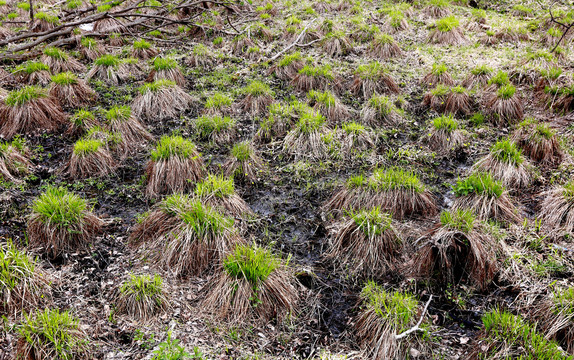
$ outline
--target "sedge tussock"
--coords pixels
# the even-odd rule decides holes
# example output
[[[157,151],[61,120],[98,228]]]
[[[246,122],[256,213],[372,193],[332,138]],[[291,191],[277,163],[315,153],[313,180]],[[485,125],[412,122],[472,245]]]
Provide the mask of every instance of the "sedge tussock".
[[[76,59],[64,51],[58,48],[54,47],[48,47],[43,50],[43,54],[40,61],[48,66],[53,74],[57,74],[61,72],[72,72],[80,74],[85,72],[86,70],[85,66]]]
[[[532,175],[530,169],[530,165],[524,158],[521,151],[513,141],[505,139],[494,144],[491,148],[489,154],[482,158],[472,166],[472,171],[486,172],[490,173],[496,179],[500,180],[505,187],[510,188],[524,188],[530,185],[532,179]]]
[[[564,157],[564,153],[562,149],[556,133],[548,124],[540,123],[533,119],[529,118],[520,123],[512,136],[512,138],[522,149],[526,155],[534,161],[546,166],[549,165],[553,166],[559,164]]]
[[[227,176],[231,176],[235,179],[246,180],[250,182],[253,182],[257,180],[259,175],[263,172],[264,168],[263,160],[261,158],[257,153],[252,143],[246,141],[235,144],[232,149],[229,159],[223,164],[224,174]]]
[[[117,165],[110,152],[105,141],[98,139],[79,139],[74,145],[68,166],[67,172],[72,179],[83,179],[91,177],[104,177],[112,173],[116,169]]]
[[[148,320],[161,313],[168,308],[168,297],[161,276],[157,275],[152,276],[146,275],[138,275],[130,274],[130,277],[124,281],[118,289],[116,297],[117,311],[120,313],[125,313],[139,320]]]
[[[139,93],[132,103],[132,109],[137,116],[148,121],[159,121],[163,119],[176,117],[181,113],[189,109],[193,101],[193,97],[172,81],[166,80],[158,80],[151,83],[149,83],[139,88]]]
[[[29,174],[32,169],[32,164],[28,156],[26,145],[18,139],[11,142],[0,142],[0,177],[4,180],[18,184],[22,183],[21,176]]]
[[[210,174],[206,179],[198,183],[195,190],[195,196],[205,204],[221,210],[225,214],[235,217],[239,217],[247,215],[252,215],[253,213],[249,206],[236,192],[232,178]]]
[[[93,103],[97,96],[97,95],[83,80],[78,78],[77,76],[70,72],[64,72],[52,76],[52,82],[49,89],[49,93],[53,98],[57,99],[62,106],[75,108],[87,106]]]

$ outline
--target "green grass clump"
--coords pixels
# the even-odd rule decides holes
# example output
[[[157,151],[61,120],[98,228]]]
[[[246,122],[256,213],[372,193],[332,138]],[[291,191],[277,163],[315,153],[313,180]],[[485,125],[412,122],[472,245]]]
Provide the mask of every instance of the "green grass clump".
[[[434,96],[440,97],[441,96],[445,96],[450,92],[450,88],[444,85],[440,84],[439,83],[436,87],[430,90],[430,93]]]
[[[234,194],[235,192],[234,186],[232,178],[227,178],[223,176],[214,175],[210,174],[206,179],[196,185],[195,194],[199,197],[203,197],[213,195],[219,198],[225,198],[230,196]]]
[[[512,84],[508,84],[499,88],[497,92],[497,96],[499,99],[503,99],[505,100],[509,99],[513,97],[516,91],[516,89]]]
[[[331,65],[327,64],[320,66],[305,65],[302,69],[299,70],[299,74],[308,76],[313,77],[323,77],[329,80],[333,80],[334,78],[334,74],[333,76]]]
[[[435,24],[437,29],[441,32],[449,32],[459,27],[460,26],[460,22],[459,21],[456,17],[452,16],[448,16],[437,20]]]
[[[84,127],[86,124],[95,122],[95,115],[91,112],[87,110],[83,109],[80,109],[75,112],[70,118],[70,120],[75,126],[80,127]]]
[[[562,194],[565,199],[571,202],[574,202],[574,180],[570,180],[563,185],[562,186]]]
[[[552,300],[554,304],[553,312],[556,314],[562,314],[568,317],[574,315],[574,287],[570,287],[562,290],[558,289],[553,290]]]
[[[514,142],[508,139],[504,139],[496,142],[491,148],[490,151],[491,155],[496,159],[502,162],[512,165],[516,167],[524,162],[524,158],[521,151]]]
[[[376,110],[378,114],[383,115],[388,115],[397,110],[395,106],[390,98],[384,95],[373,95],[368,101],[368,106]]]
[[[36,86],[27,86],[20,89],[10,91],[8,95],[4,100],[5,104],[12,107],[25,105],[34,100],[48,97],[48,93],[46,89]]]
[[[363,187],[364,186],[368,183],[368,179],[367,179],[362,175],[354,175],[356,176],[351,176],[346,182],[346,187],[350,189],[355,188]]]
[[[391,221],[392,217],[387,213],[381,212],[379,207],[372,208],[374,209],[360,211],[352,214],[351,217],[354,222],[364,235],[370,238],[381,235],[385,231],[391,228]]]
[[[84,157],[96,153],[104,144],[103,140],[96,139],[79,139],[74,145],[73,152],[76,156],[80,157]]]
[[[66,2],[66,6],[69,10],[73,10],[77,9],[83,5],[83,1],[81,0],[67,0]]]
[[[214,115],[216,116],[204,116],[198,117],[195,121],[195,126],[199,133],[199,137],[205,138],[209,137],[212,133],[218,133],[223,131],[232,129],[235,125],[235,120],[227,116]]]
[[[507,73],[500,70],[488,81],[488,85],[496,85],[497,87],[501,87],[511,83],[510,82],[510,81]]]
[[[395,329],[396,333],[401,333],[409,328],[416,317],[418,310],[418,302],[413,295],[396,291],[388,291],[370,280],[361,291],[361,297],[368,307],[376,312],[376,314],[387,322],[391,327]]]
[[[9,240],[6,245],[0,245],[0,293],[4,293],[7,291],[14,290],[17,286],[25,284],[34,276],[36,263],[25,252],[21,251]]]
[[[233,98],[222,93],[218,92],[216,92],[206,100],[205,107],[207,109],[219,109],[225,107],[231,106],[233,102]]]
[[[162,297],[163,281],[160,275],[155,275],[152,277],[148,275],[138,275],[130,274],[130,279],[124,282],[120,288],[120,292],[124,295],[134,297],[136,301],[144,301],[147,299],[151,299],[155,301],[161,301]],[[161,306],[161,303],[157,304]]]
[[[234,145],[231,151],[231,155],[238,160],[243,162],[249,160],[253,154],[253,150],[251,146],[250,146],[248,142],[241,142],[234,144]]]
[[[473,230],[475,221],[475,217],[473,213],[468,210],[464,210],[458,209],[456,210],[447,210],[443,211],[440,215],[440,221],[442,226],[451,230],[457,230],[467,234]]]
[[[458,123],[454,118],[452,115],[443,115],[432,120],[433,127],[437,130],[443,130],[450,134],[451,133],[458,129]]]
[[[35,19],[38,20],[42,20],[55,25],[59,24],[59,19],[57,16],[48,14],[44,12],[37,12],[34,16]]]
[[[63,72],[52,76],[51,79],[54,84],[65,86],[66,85],[74,85],[78,83],[78,77],[74,74],[70,72]]]
[[[351,134],[357,135],[366,133],[366,127],[361,124],[354,122],[350,122],[342,125],[342,128],[344,132],[348,135],[353,135]]]
[[[104,112],[105,118],[109,121],[127,121],[131,116],[131,107],[129,106],[114,106],[108,110]]]
[[[270,250],[256,246],[252,246],[240,245],[235,248],[235,250],[224,259],[224,268],[228,275],[235,278],[244,278],[255,287],[266,280],[281,264],[280,259],[273,254]]]
[[[202,44],[196,44],[192,49],[192,54],[196,56],[206,56],[210,54],[210,51],[208,47]]]
[[[24,316],[22,323],[18,328],[18,332],[20,336],[26,343],[28,349],[34,354],[42,354],[42,358],[70,360],[79,358],[79,355],[85,352],[87,344],[79,327],[79,320],[67,311],[62,312],[58,309],[46,309],[43,311],[37,310],[36,312]]]
[[[110,54],[105,54],[95,60],[95,65],[97,65],[107,67],[112,67],[117,68],[121,63],[121,59],[114,55]]]
[[[58,60],[67,60],[68,58],[68,54],[56,47],[46,47],[43,52],[45,55]]]
[[[388,71],[378,61],[374,61],[368,64],[361,65],[356,69],[355,74],[363,80],[371,80],[376,81],[380,80],[381,75]]]
[[[447,73],[448,69],[446,65],[441,63],[442,64],[433,64],[432,66],[431,73],[438,76],[442,75],[446,73]]]
[[[306,112],[302,114],[296,125],[296,126],[300,133],[306,134],[310,134],[313,132],[317,131],[323,127],[326,121],[325,117],[318,112]]]
[[[144,39],[138,39],[133,42],[133,46],[132,44],[134,50],[143,50],[150,49],[152,45],[147,41]]]
[[[81,42],[81,46],[90,49],[94,49],[97,47],[97,43],[96,39],[88,37],[82,37]]]
[[[21,2],[16,4],[17,8],[18,8],[25,11],[29,11],[30,7],[30,4],[27,2]]]
[[[534,134],[538,137],[548,140],[552,138],[555,134],[555,130],[554,130],[547,124],[537,124],[534,130]]]
[[[87,202],[76,194],[69,192],[65,187],[55,187],[51,186],[33,202],[32,210],[35,214],[40,215],[41,221],[45,224],[52,224],[61,227],[67,227],[76,225],[82,223],[84,217],[84,213],[88,208]]]
[[[41,62],[36,61],[33,61],[20,65],[16,68],[16,72],[26,72],[27,74],[31,74],[38,71],[50,71],[49,66]]]
[[[297,52],[283,56],[283,58],[279,61],[278,66],[280,67],[284,67],[289,65],[296,61],[300,61],[304,60],[300,52]]]
[[[330,91],[326,91],[322,92],[314,90],[310,90],[307,95],[308,99],[313,100],[326,106],[327,108],[335,106],[336,99],[334,94]]]
[[[471,70],[471,74],[478,76],[479,75],[488,75],[492,73],[492,69],[489,66],[485,65],[479,65]]]
[[[390,35],[385,33],[379,33],[375,35],[374,40],[373,40],[375,44],[383,45],[388,44],[392,44],[395,42],[394,38]]]
[[[499,198],[505,190],[501,182],[496,180],[489,173],[474,173],[463,180],[458,180],[456,185],[454,187],[454,192],[456,196],[465,196],[474,193],[478,195],[485,195],[489,197],[494,197]]]
[[[154,161],[167,160],[173,156],[177,156],[183,159],[188,159],[192,157],[196,152],[196,146],[190,141],[180,136],[162,136],[155,149],[151,151],[151,159]]]
[[[252,82],[247,86],[242,89],[243,94],[247,94],[255,97],[267,95],[270,96],[274,96],[275,94],[268,85],[260,81],[256,80]]]
[[[206,239],[212,237],[221,235],[225,231],[231,228],[234,222],[233,219],[223,215],[209,206],[204,204],[199,200],[189,200],[185,207],[184,211],[178,214],[181,220],[186,224],[186,228],[192,232],[199,239]]]
[[[513,354],[513,358],[528,359],[546,359],[551,360],[566,359],[565,354],[558,348],[557,344],[546,339],[543,334],[538,332],[535,325],[532,325],[518,315],[514,315],[505,311],[495,309],[483,315],[482,320],[484,327],[484,335],[481,343],[488,349],[485,353],[481,354],[485,358],[508,358],[509,354]]]
[[[553,37],[558,38],[562,37],[563,33],[562,31],[556,28],[552,27],[548,29],[546,33],[550,36]]]
[[[178,65],[176,60],[172,58],[166,57],[156,57],[153,61],[153,62],[152,66],[155,71],[170,70],[176,69],[180,67]]]
[[[165,79],[159,79],[149,83],[147,83],[142,86],[138,88],[138,91],[143,95],[149,92],[156,92],[163,88],[171,87],[175,87],[176,85],[177,84],[173,81]]]
[[[385,169],[381,168],[374,171],[368,182],[368,186],[372,189],[376,191],[407,190],[412,191],[417,193],[421,193],[425,191],[425,186],[414,172],[396,167]]]

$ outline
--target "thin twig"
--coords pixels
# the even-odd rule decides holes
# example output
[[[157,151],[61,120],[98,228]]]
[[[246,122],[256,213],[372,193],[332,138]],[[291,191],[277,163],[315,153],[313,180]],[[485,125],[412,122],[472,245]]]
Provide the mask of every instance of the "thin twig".
[[[318,19],[316,18],[312,20],[311,20],[295,40],[295,41],[278,53],[268,60],[271,62],[275,60],[284,53],[295,46],[303,36],[306,32],[309,27]]]
[[[420,330],[424,330],[419,327],[421,324],[424,318],[426,312],[429,305],[432,300],[433,295],[431,294],[424,308],[421,316],[419,320],[415,326],[407,330],[400,334],[394,336],[396,340],[402,339],[404,337],[405,337],[411,333]]]

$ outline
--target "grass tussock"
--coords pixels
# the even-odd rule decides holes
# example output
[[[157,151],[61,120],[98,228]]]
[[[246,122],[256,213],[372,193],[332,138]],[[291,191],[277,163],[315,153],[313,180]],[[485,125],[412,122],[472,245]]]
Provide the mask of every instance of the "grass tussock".
[[[472,110],[472,100],[470,96],[464,87],[460,86],[451,87],[446,99],[444,106],[444,111],[447,113],[456,115],[461,116],[467,116],[471,114]]]
[[[397,57],[402,56],[402,51],[392,36],[387,34],[376,34],[374,38],[370,44],[368,51],[371,56],[380,60],[384,60]]]
[[[425,75],[421,81],[421,85],[429,87],[434,87],[440,84],[446,86],[454,86],[454,81],[452,77],[448,72],[448,68],[445,64],[439,63],[441,64],[433,64],[430,72]]]
[[[435,22],[433,29],[429,32],[428,39],[429,43],[451,45],[453,46],[466,44],[468,41],[464,34],[459,21],[456,17],[452,16],[448,16],[440,19]]]
[[[275,65],[270,68],[269,73],[274,75],[281,80],[286,81],[294,79],[298,74],[301,69],[305,66],[305,60],[299,51],[294,53],[285,55]]]
[[[202,158],[195,146],[192,142],[180,136],[163,136],[159,141],[155,149],[151,151],[151,158],[146,167],[147,186],[145,191],[146,197],[155,198],[162,194],[170,194],[180,192],[188,192],[194,189],[196,183],[203,179],[205,170]]]
[[[16,67],[14,74],[19,81],[29,85],[34,85],[47,86],[51,81],[51,74],[49,66],[41,62],[37,61],[29,61]]]
[[[88,37],[82,37],[80,41],[80,53],[83,58],[88,60],[93,61],[104,54],[104,50],[100,44],[96,39]]]
[[[561,288],[557,287],[552,290],[549,297],[544,300],[540,306],[535,309],[535,315],[540,321],[541,328],[544,332],[546,338],[557,342],[570,354],[574,354],[574,287]]]
[[[349,122],[342,124],[340,133],[341,153],[348,158],[352,158],[355,153],[369,150],[374,148],[377,139],[371,130],[367,128],[363,125],[355,122]]]
[[[159,53],[159,51],[153,47],[151,43],[150,43],[144,39],[138,39],[133,42],[131,52],[131,56],[138,59],[143,60],[147,60],[156,57]]]
[[[230,216],[237,217],[253,214],[249,206],[236,192],[232,178],[210,174],[206,179],[198,183],[195,190],[195,195],[205,204],[217,209]]]
[[[236,137],[236,121],[228,116],[214,115],[210,116],[208,115],[204,115],[199,117],[192,122],[192,126],[198,138],[212,141],[219,145],[228,144],[234,141]]]
[[[195,67],[209,67],[214,65],[217,61],[217,57],[210,48],[202,44],[196,44],[191,51],[185,61],[187,65]]]
[[[62,187],[50,187],[32,203],[32,210],[27,222],[27,233],[31,246],[43,246],[51,255],[55,256],[64,253],[86,249],[90,243],[101,230],[104,224],[102,220],[92,213],[87,201],[75,194]]]
[[[95,139],[85,138],[79,140],[74,144],[67,171],[72,179],[83,179],[91,177],[104,177],[112,173],[118,165],[113,158],[106,142],[100,139]]]
[[[132,74],[131,75],[130,67],[127,60],[123,59],[111,54],[105,54],[95,59],[92,67],[86,75],[87,80],[94,78],[102,80],[114,85],[117,85],[128,80]]]
[[[321,41],[321,47],[324,53],[331,58],[345,56],[353,52],[353,48],[352,41],[348,37],[343,31],[331,31],[326,34]]]
[[[529,163],[525,159],[522,152],[514,142],[508,139],[503,139],[495,143],[491,148],[489,154],[482,158],[473,165],[473,170],[481,172],[488,172],[496,179],[500,180],[503,186],[510,188],[523,188],[528,187],[532,180],[532,176]]]
[[[495,92],[486,95],[486,106],[491,116],[493,123],[499,126],[503,126],[509,124],[513,124],[522,121],[524,114],[524,106],[522,101],[516,93],[516,89],[512,84],[507,84],[502,86]]]
[[[158,121],[163,119],[176,117],[190,107],[193,100],[192,96],[186,92],[174,82],[165,80],[157,80],[151,83],[146,84],[139,88],[139,93],[132,103],[132,108],[136,116],[151,121]]]
[[[28,152],[26,145],[21,139],[17,138],[10,142],[0,142],[0,176],[3,180],[18,184],[23,183],[21,177],[30,173],[32,168],[32,164],[29,159]]]
[[[260,115],[267,112],[267,107],[271,105],[274,100],[275,92],[266,84],[260,81],[255,80],[241,90],[245,97],[239,104],[239,108],[245,112],[254,115]]]
[[[171,81],[175,83],[181,87],[185,87],[186,81],[184,76],[176,60],[172,58],[168,57],[159,57],[155,57],[152,63],[152,69],[147,79],[148,82],[153,82],[159,80],[166,80]]]
[[[414,259],[414,267],[413,271],[417,276],[434,279],[442,286],[464,282],[480,290],[485,290],[491,282],[498,269],[497,256],[498,245],[495,239],[481,228],[481,222],[477,220],[470,210],[458,210],[443,211],[440,216],[440,224],[428,231],[422,238],[422,245]]]
[[[315,110],[319,112],[332,124],[337,124],[342,122],[350,117],[350,110],[330,91],[325,91],[323,92],[312,90],[307,93],[307,97],[310,105]]]
[[[132,244],[142,246],[152,262],[176,276],[180,277],[200,275],[222,261],[226,254],[236,245],[244,242],[235,229],[233,218],[228,217],[197,199],[185,195],[175,194],[167,197],[153,208],[133,229],[129,239]]]
[[[540,123],[532,119],[527,119],[518,125],[517,129],[511,138],[518,144],[525,154],[534,161],[546,166],[553,166],[561,163],[564,157],[564,153],[561,146],[555,130],[545,123]]]
[[[294,278],[288,266],[288,261],[284,262],[269,250],[255,245],[239,245],[223,259],[223,268],[220,274],[209,288],[207,296],[203,304],[208,311],[218,318],[225,319],[232,323],[257,322],[266,322],[272,319],[282,320],[296,310],[298,299],[298,292],[294,285]]]
[[[571,233],[574,231],[574,181],[569,181],[563,185],[553,187],[553,188],[542,193],[544,198],[541,205],[541,209],[540,218],[542,225],[550,230]]]
[[[50,85],[49,93],[53,98],[57,99],[62,106],[76,108],[87,106],[93,103],[97,96],[97,95],[83,80],[78,78],[77,76],[70,72],[62,72],[51,77],[52,82]]]
[[[139,320],[148,320],[167,309],[168,305],[168,299],[165,288],[163,284],[163,279],[157,274],[153,276],[145,275],[138,275],[130,274],[130,277],[122,283],[119,289],[116,300],[118,312],[127,314]]]
[[[0,245],[0,300],[0,314],[6,315],[10,317],[15,316],[23,310],[35,308],[39,303],[43,295],[43,288],[45,281],[42,274],[37,269],[36,261],[29,256],[26,252],[19,250],[10,240],[5,244]]]
[[[71,56],[64,51],[56,47],[47,47],[43,50],[43,54],[40,61],[45,64],[50,68],[52,74],[57,74],[63,72],[71,72],[79,74],[86,72],[86,67],[75,58]]]
[[[424,95],[422,105],[432,109],[439,113],[445,113],[446,109],[445,106],[447,98],[450,93],[450,88],[440,84],[430,90]]]
[[[115,106],[104,112],[104,115],[107,125],[110,131],[121,135],[121,140],[125,149],[132,150],[143,144],[153,140],[153,136],[149,133],[142,123],[138,120],[129,106]]]
[[[444,152],[459,147],[464,142],[464,136],[459,127],[458,121],[451,116],[444,116],[434,118],[430,127],[427,141],[432,150],[440,152]]]
[[[339,86],[339,81],[333,72],[330,64],[320,66],[312,65],[305,65],[299,70],[296,76],[292,79],[291,84],[299,91],[306,93],[311,90],[321,90],[321,91],[333,89],[337,89]]]
[[[11,138],[17,134],[26,134],[39,131],[54,131],[57,127],[65,122],[66,116],[55,99],[49,95],[48,91],[42,88],[34,86],[27,86],[10,92],[0,102],[0,117],[3,121],[0,125],[0,134],[6,138]]]
[[[307,158],[317,160],[326,158],[328,154],[327,147],[323,139],[326,129],[326,118],[319,113],[314,111],[310,111],[302,114],[292,130],[288,132],[283,141],[283,151],[290,156],[299,159]]]
[[[362,307],[355,325],[356,335],[361,346],[366,352],[369,358],[375,360],[407,358],[410,345],[422,346],[424,342],[420,332],[415,332],[398,341],[395,336],[407,330],[415,325],[418,319],[419,303],[413,295],[397,291],[388,291],[370,280],[363,288],[360,295],[362,302]]]
[[[470,74],[463,80],[462,86],[470,89],[476,87],[483,87],[487,85],[492,75],[493,70],[489,66],[485,65],[479,65],[471,70]]]
[[[489,174],[485,173],[475,172],[463,180],[458,180],[454,187],[454,191],[456,198],[453,204],[453,209],[469,209],[481,219],[486,221],[492,219],[507,223],[519,223],[521,218],[518,214],[518,210],[513,203],[502,183]]]
[[[378,61],[375,61],[365,65],[361,65],[356,69],[353,82],[350,87],[350,91],[355,94],[363,96],[365,98],[369,98],[374,95],[387,94],[394,94],[399,93],[399,87],[388,73],[388,70],[381,65]]]
[[[218,115],[229,116],[233,111],[232,105],[234,101],[232,97],[220,92],[217,92],[212,95],[206,99],[204,110],[203,109],[204,114],[213,116],[214,115]]]
[[[434,197],[414,172],[398,168],[376,169],[368,179],[361,175],[350,178],[345,186],[334,194],[332,198],[324,205],[324,210],[331,212],[333,211],[369,209],[377,207],[392,214],[394,218],[399,220],[414,216],[427,216],[436,214],[437,210]]]
[[[402,112],[401,110],[397,108],[390,98],[384,95],[373,95],[363,106],[360,113],[362,123],[373,128],[378,128],[384,125],[397,126],[403,121]]]
[[[230,176],[236,179],[245,180],[249,182],[255,182],[262,173],[264,169],[263,161],[256,151],[256,150],[251,142],[244,141],[237,143],[233,146],[228,160],[223,164],[224,173],[226,176]]]
[[[331,246],[326,257],[335,261],[343,268],[348,269],[352,274],[361,276],[363,278],[377,278],[383,275],[388,271],[394,269],[402,242],[401,236],[393,225],[391,216],[387,213],[382,212],[378,207],[373,209],[350,212],[349,216],[339,222],[334,228],[331,235]]]
[[[547,340],[543,334],[539,332],[535,325],[531,324],[519,315],[514,315],[502,310],[496,309],[490,311],[483,315],[482,320],[484,327],[478,335],[478,339],[469,356],[470,359],[493,358],[503,358],[514,357],[526,359],[563,359],[567,358],[565,353],[559,348],[555,342]]]

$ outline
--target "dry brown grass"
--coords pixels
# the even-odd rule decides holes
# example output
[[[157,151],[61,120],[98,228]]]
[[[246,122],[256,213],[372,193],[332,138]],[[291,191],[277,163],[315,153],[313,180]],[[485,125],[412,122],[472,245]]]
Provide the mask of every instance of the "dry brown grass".
[[[376,58],[381,60],[385,60],[391,58],[402,56],[402,51],[398,45],[393,38],[387,35],[379,35],[374,38],[369,46],[368,51],[370,55]]]
[[[424,8],[422,12],[423,12],[423,14],[429,17],[438,19],[441,18],[451,15],[451,11],[450,10],[447,6],[429,5]]]
[[[559,141],[554,131],[544,124],[538,124],[534,122],[530,124],[524,124],[524,126],[520,126],[513,134],[512,138],[523,150],[525,154],[535,161],[546,166],[552,166],[561,163],[564,157],[564,154]]]
[[[63,72],[72,72],[80,74],[86,72],[86,67],[75,58],[68,55],[65,59],[50,57],[52,56],[43,55],[41,58],[41,62],[49,66],[52,74],[57,74]]]
[[[67,166],[67,174],[73,179],[83,179],[91,177],[104,177],[112,173],[117,166],[117,164],[106,145],[101,145],[98,149],[93,152],[85,152],[73,151],[69,162]]]
[[[430,148],[434,151],[440,152],[444,152],[455,149],[462,145],[465,139],[465,137],[461,131],[457,129],[449,132],[447,129],[438,129],[434,126],[431,126],[429,130],[429,135],[426,141],[428,142]]]
[[[396,262],[402,242],[401,236],[392,224],[390,215],[381,212],[377,209],[356,213],[336,223],[331,231],[330,242],[330,248],[326,255],[327,258],[335,261],[346,271],[364,278],[378,278],[396,267]]]
[[[150,121],[156,122],[163,119],[176,117],[182,112],[188,109],[191,105],[193,101],[193,97],[180,87],[173,83],[169,84],[162,83],[157,89],[147,89],[143,88],[138,95],[133,101],[132,108],[135,114],[140,118]]]
[[[252,143],[246,142],[236,144],[232,150],[231,156],[223,165],[224,174],[227,176],[232,176],[236,179],[252,182],[256,181],[264,169],[264,165],[263,161],[256,151]]]
[[[151,59],[155,57],[159,54],[158,50],[152,47],[148,48],[142,48],[132,49],[131,54],[132,57],[142,60],[146,60]]]
[[[400,91],[398,86],[392,77],[384,71],[381,71],[371,75],[376,75],[364,77],[359,74],[355,74],[353,81],[349,89],[354,94],[363,96],[366,99],[378,94],[398,94]]]
[[[574,231],[574,186],[572,182],[569,182],[562,186],[557,186],[542,193],[544,199],[541,204],[540,220],[542,221],[542,225],[552,230],[561,231],[571,233]]]
[[[110,33],[123,33],[127,31],[127,29],[124,25],[121,20],[112,17],[108,17],[100,20],[98,20],[94,23],[93,32],[112,34]]]
[[[383,125],[396,126],[400,124],[403,120],[403,118],[396,107],[388,97],[384,96],[374,96],[368,101],[366,101],[360,113],[362,123],[373,128],[378,128]]]
[[[51,75],[49,71],[45,70],[40,70],[29,73],[23,70],[16,70],[15,74],[20,82],[31,85],[39,85],[44,86],[48,85],[51,81]],[[0,77],[2,76],[0,73]]]
[[[467,43],[467,39],[461,29],[458,27],[446,32],[435,29],[431,30],[428,37],[428,42],[436,44],[445,44],[454,46],[457,45],[462,45]]]
[[[574,354],[574,314],[572,304],[572,297],[574,293],[574,289],[572,287],[563,289],[554,289],[551,296],[543,299],[541,303],[536,303],[533,312],[533,316],[537,319],[541,329],[544,333],[546,338],[557,341],[569,354]]]
[[[171,69],[158,70],[152,69],[152,70],[147,78],[146,82],[151,82],[163,79],[175,82],[179,87],[185,87],[186,83],[186,80],[183,74],[179,68],[175,68]]]
[[[352,158],[358,152],[374,149],[376,144],[377,137],[370,129],[356,123],[352,122],[350,123],[343,124],[342,129],[338,134],[340,138],[341,148],[341,152],[345,157]]]
[[[454,210],[461,209],[469,209],[479,217],[479,218],[484,220],[495,219],[501,222],[518,224],[523,220],[518,214],[518,210],[511,200],[511,199],[505,190],[500,197],[489,196],[485,194],[478,194],[474,193],[464,196],[457,197],[454,202],[452,207]]]
[[[462,116],[466,116],[471,114],[472,110],[472,101],[470,95],[461,87],[451,88],[446,98],[444,106],[444,112],[452,114]]]
[[[345,56],[353,51],[352,43],[345,33],[338,31],[327,33],[321,42],[321,47],[324,53],[330,57],[338,57]]]
[[[54,98],[48,95],[47,91],[40,89],[33,90],[35,93],[35,97],[26,101],[20,101],[20,91],[27,91],[28,87],[11,93],[0,102],[0,119],[2,119],[0,126],[0,134],[6,138],[11,138],[15,135],[20,133],[25,134],[41,131],[53,131],[66,121],[66,116],[57,103]]]
[[[422,245],[414,259],[414,267],[412,271],[415,275],[428,279],[432,278],[443,286],[465,282],[480,290],[485,290],[492,281],[497,271],[498,267],[496,250],[498,246],[496,240],[491,236],[483,232],[480,225],[475,223],[468,228],[457,228],[456,224],[439,224],[427,232],[422,239]]]
[[[486,95],[486,108],[491,115],[491,120],[495,125],[502,126],[509,124],[513,124],[522,121],[524,114],[524,106],[521,99],[516,94],[509,98],[502,98],[497,95],[497,93],[490,93]]]
[[[313,107],[313,109],[324,115],[330,124],[339,124],[350,118],[351,113],[348,107],[341,103],[340,99],[330,92],[318,93],[311,90],[308,95],[309,105]]]
[[[440,85],[425,93],[422,104],[424,107],[428,107],[434,110],[439,113],[445,113],[445,108],[446,100],[450,92],[449,89],[441,85]]]
[[[451,75],[447,71],[443,71],[439,72],[433,70],[425,75],[419,83],[424,86],[433,87],[440,84],[447,86],[454,86],[454,81]]]
[[[111,132],[121,134],[121,140],[125,149],[129,151],[137,148],[153,139],[153,137],[135,116],[129,107],[115,107],[108,111],[107,120],[107,124]]]

